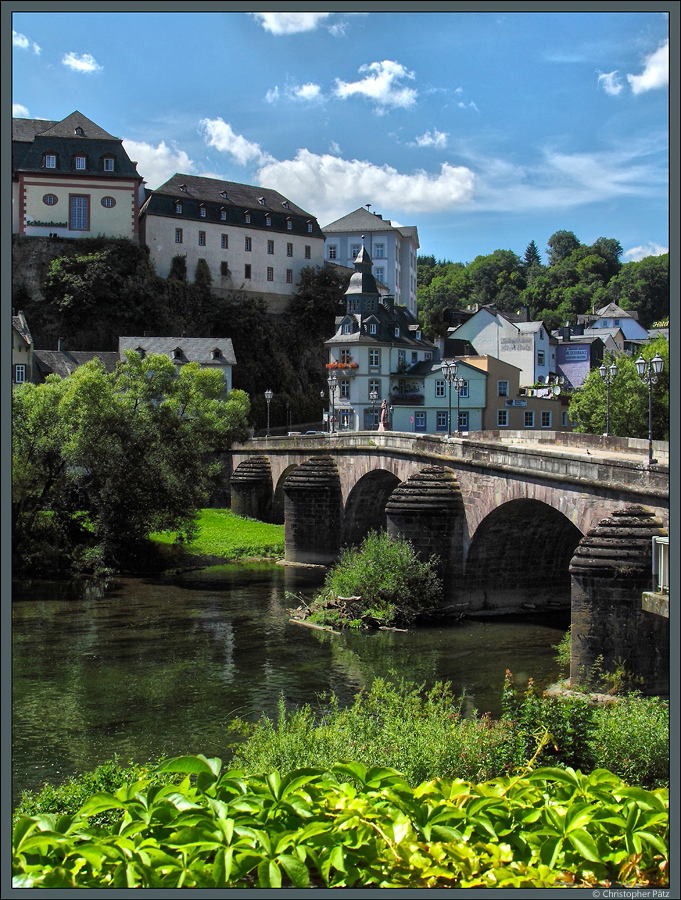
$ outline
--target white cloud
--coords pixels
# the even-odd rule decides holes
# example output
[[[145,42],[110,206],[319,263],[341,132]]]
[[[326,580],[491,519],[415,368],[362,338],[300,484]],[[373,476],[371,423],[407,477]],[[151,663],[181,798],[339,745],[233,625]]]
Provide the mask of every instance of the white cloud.
[[[341,151],[339,144],[335,141],[331,141],[329,145],[329,152],[335,155],[340,155]]]
[[[41,52],[41,47],[36,43],[31,41],[24,35],[13,30],[12,33],[12,42],[15,47],[26,50],[31,49],[38,56]]]
[[[616,70],[609,73],[598,73],[598,82],[606,93],[611,96],[616,96],[620,94],[623,88],[623,81]]]
[[[303,85],[287,85],[281,92],[278,85],[273,88],[268,90],[265,96],[266,103],[276,103],[283,97],[290,100],[296,101],[317,102],[325,99],[321,87],[317,84],[311,82]]]
[[[279,100],[280,94],[278,86],[273,87],[275,88],[269,89],[266,93],[265,98],[266,102],[271,103],[275,103]]]
[[[642,93],[654,89],[667,87],[669,79],[669,44],[668,39],[644,60],[644,71],[639,75],[628,74],[627,79],[634,94]]]
[[[411,107],[416,101],[417,91],[400,83],[404,78],[413,79],[415,75],[398,62],[389,60],[361,65],[358,71],[362,73],[367,73],[363,79],[355,82],[345,82],[337,78],[335,92],[338,97],[344,99],[355,94],[362,95],[375,102],[379,110],[383,110],[387,107]]]
[[[98,64],[92,55],[87,53],[79,55],[73,52],[68,52],[62,59],[62,64],[76,72],[87,74],[102,70],[102,66]]]
[[[185,151],[179,149],[174,145],[169,146],[162,140],[157,146],[144,142],[139,142],[131,140],[124,140],[123,145],[130,158],[138,163],[138,170],[140,174],[147,182],[147,186],[152,189],[156,189],[177,172],[188,174],[196,174],[196,167]]]
[[[471,169],[442,164],[439,174],[430,174],[422,170],[411,174],[404,174],[387,165],[379,166],[367,161],[341,159],[330,154],[318,155],[301,148],[292,160],[272,161],[261,167],[257,174],[258,182],[275,185],[282,194],[295,198],[295,202],[312,212],[324,224],[363,204],[367,196],[373,197],[374,202],[392,210],[401,210],[407,213],[438,212],[454,208],[472,199],[475,185],[475,177]]]
[[[474,101],[469,101],[468,103],[462,102],[458,102],[457,106],[462,109],[466,109],[470,108],[477,112],[479,112],[478,108]]]
[[[199,124],[200,131],[204,132],[205,140],[208,145],[222,152],[230,154],[238,162],[243,165],[253,162],[257,165],[261,165],[272,160],[272,157],[261,149],[259,144],[249,141],[244,137],[235,133],[229,124],[219,117],[215,119],[202,119]]]
[[[18,118],[29,118],[29,112],[27,108],[20,104],[16,103],[12,105],[12,116]]]
[[[444,148],[447,146],[448,134],[434,129],[432,132],[426,132],[422,135],[415,138],[415,145],[421,147],[427,147]]]
[[[639,261],[650,256],[657,256],[668,253],[668,247],[664,247],[654,242],[649,243],[631,248],[625,251],[623,255],[629,261]]]
[[[322,95],[320,86],[314,83],[307,83],[304,85],[295,87],[291,89],[293,96],[297,99],[312,101],[321,99]]]
[[[253,17],[258,20],[264,29],[275,35],[286,35],[317,30],[319,26],[327,20],[331,14],[326,12],[300,12],[278,13],[268,12],[264,13],[252,13]]]

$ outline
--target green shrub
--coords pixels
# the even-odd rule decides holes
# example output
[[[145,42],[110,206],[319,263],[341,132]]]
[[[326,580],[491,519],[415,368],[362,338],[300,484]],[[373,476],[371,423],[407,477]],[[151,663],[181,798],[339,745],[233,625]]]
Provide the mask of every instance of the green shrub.
[[[633,783],[650,788],[669,784],[669,703],[654,697],[643,697],[633,694],[595,710],[594,727],[588,738],[589,747],[599,766],[609,769],[620,777]]]
[[[366,537],[359,550],[347,549],[342,552],[339,563],[327,575],[323,589],[317,596],[311,608],[311,621],[344,626],[351,623],[378,624],[389,626],[410,624],[421,614],[436,607],[442,596],[442,584],[435,567],[436,559],[421,562],[409,540],[391,537],[386,532],[372,532]],[[359,598],[349,602],[342,598]]]
[[[412,788],[393,768],[371,768],[356,762],[245,776],[235,769],[221,773],[221,760],[189,755],[166,761],[156,771],[188,775],[179,785],[160,787],[143,782],[90,797],[76,816],[20,817],[13,825],[13,887],[90,888],[341,887],[490,887],[513,888],[522,887],[666,884],[668,796],[662,788],[654,793],[630,787],[604,769],[587,776],[575,770],[540,769],[525,775],[479,783],[438,778]],[[93,827],[89,819],[114,810],[123,820],[109,827]]]

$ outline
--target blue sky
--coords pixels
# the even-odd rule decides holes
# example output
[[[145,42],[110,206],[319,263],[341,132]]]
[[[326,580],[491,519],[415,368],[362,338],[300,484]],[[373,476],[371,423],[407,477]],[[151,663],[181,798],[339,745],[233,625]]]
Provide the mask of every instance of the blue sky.
[[[123,141],[149,187],[156,187],[174,173],[201,174],[274,188],[317,217],[322,226],[364,204],[400,224],[418,226],[422,254],[464,262],[502,247],[522,255],[532,239],[544,255],[547,239],[558,229],[572,230],[584,244],[603,236],[620,240],[626,261],[668,250],[668,16],[662,12],[491,12],[481,3],[477,12],[291,13],[22,12],[13,14],[13,115],[57,120],[77,109]]]

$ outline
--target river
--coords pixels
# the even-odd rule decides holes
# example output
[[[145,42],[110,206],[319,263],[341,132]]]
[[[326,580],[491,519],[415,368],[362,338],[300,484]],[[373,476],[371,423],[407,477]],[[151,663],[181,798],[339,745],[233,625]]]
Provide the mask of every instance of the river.
[[[13,609],[13,796],[89,769],[117,755],[124,761],[200,752],[226,760],[229,756],[230,722],[237,715],[253,722],[263,714],[274,714],[281,693],[289,705],[318,701],[318,695],[333,690],[345,704],[375,677],[395,672],[415,682],[450,681],[456,694],[466,691],[466,709],[498,715],[505,669],[510,669],[521,686],[531,676],[540,687],[558,679],[554,648],[569,625],[569,612],[500,618],[470,619],[413,629],[407,633],[388,632],[328,634],[288,623],[286,592],[311,594],[323,577],[317,569],[250,563],[147,578],[115,578],[105,589],[36,581],[15,587]]]

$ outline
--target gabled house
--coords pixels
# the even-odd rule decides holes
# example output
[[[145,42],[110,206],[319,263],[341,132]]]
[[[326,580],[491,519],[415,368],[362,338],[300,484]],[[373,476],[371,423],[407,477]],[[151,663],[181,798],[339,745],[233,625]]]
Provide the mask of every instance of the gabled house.
[[[618,355],[622,352],[623,338],[618,328],[614,338],[609,329],[601,329],[600,333],[586,331],[582,325],[566,326],[552,333],[558,341],[556,349],[556,362],[557,374],[564,378],[567,387],[578,388],[583,385],[591,370],[599,367],[606,357],[610,358]],[[621,344],[615,339],[619,336],[622,340]]]
[[[417,310],[417,255],[419,247],[417,227],[397,225],[366,208],[362,207],[321,228],[326,239],[325,260],[351,268],[362,246],[372,259],[372,273],[377,280],[385,284],[397,305],[406,307],[415,318]]]
[[[142,238],[159,275],[168,278],[174,256],[183,256],[186,262],[187,279],[193,282],[198,260],[205,260],[212,278],[212,291],[218,295],[236,288],[248,295],[262,297],[272,313],[283,312],[295,291],[303,267],[323,265],[324,238],[316,219],[277,191],[205,177],[177,173],[156,190],[149,191],[141,211],[140,224]]]
[[[119,356],[118,352],[102,351],[70,351],[65,349],[62,341],[60,339],[57,350],[34,350],[35,363],[34,372],[34,380],[38,383],[44,382],[48,375],[57,375],[62,378],[68,377],[78,368],[96,358],[102,363],[106,372],[110,374],[114,372],[119,361]]]
[[[457,358],[457,374],[463,381],[458,392],[450,387],[444,376],[443,362],[439,359],[416,364],[408,369],[404,380],[409,393],[405,395],[394,394],[391,400],[393,406],[392,423],[393,429],[398,431],[442,434],[482,430],[487,388],[487,374],[461,358]],[[417,405],[411,397],[423,399]]]
[[[637,347],[648,339],[647,331],[639,324],[637,312],[624,310],[612,302],[597,310],[590,313],[578,315],[577,322],[584,325],[585,329],[596,331],[605,328],[619,328],[623,332],[625,343],[624,352],[634,352],[634,344]],[[631,347],[626,346],[631,343]]]
[[[14,118],[12,138],[13,200],[12,229],[15,234],[37,237],[81,238],[101,235],[113,238],[122,237],[138,241],[138,202],[142,180],[119,139],[110,134],[76,110],[61,121]]]
[[[203,368],[219,369],[224,376],[226,393],[232,390],[232,367],[236,364],[236,360],[231,339],[227,338],[154,337],[144,336],[119,337],[119,355],[122,360],[127,350],[132,350],[143,356],[154,354],[162,354],[169,357],[178,370],[189,362],[196,362]]]
[[[382,401],[395,405],[422,405],[423,397],[414,398],[411,394],[409,372],[412,366],[434,359],[435,346],[424,338],[414,315],[404,307],[396,305],[392,296],[380,295],[372,269],[372,260],[365,247],[361,247],[355,257],[354,268],[346,293],[346,313],[336,319],[336,334],[324,343],[329,352],[328,373],[336,376],[337,384],[333,397],[339,430],[364,430],[377,426]],[[371,393],[377,396],[372,402]]]
[[[530,386],[536,383],[549,383],[550,376],[556,373],[556,339],[552,337],[542,321],[527,321],[525,317],[500,311],[494,305],[482,306],[466,321],[448,331],[448,340],[463,342],[476,354],[482,356],[492,356],[520,368],[520,386]]]
[[[25,316],[21,310],[16,315],[12,315],[11,319],[12,329],[12,386],[34,381],[34,353],[33,340]]]

